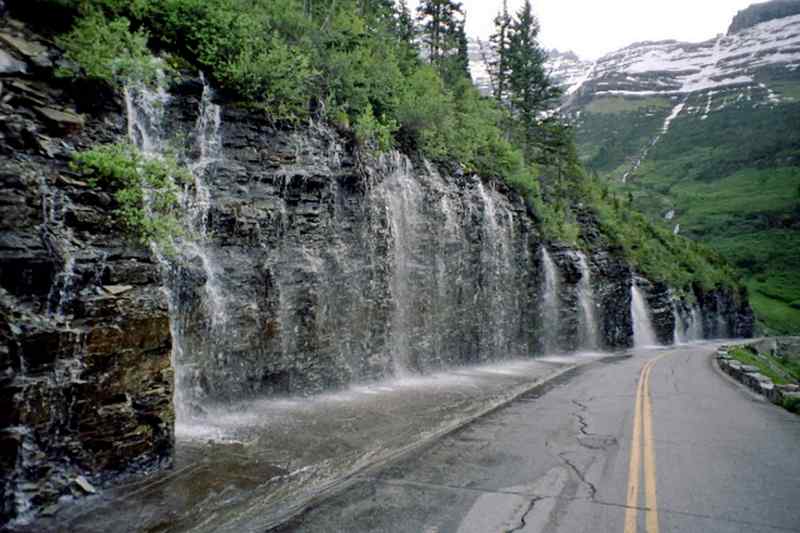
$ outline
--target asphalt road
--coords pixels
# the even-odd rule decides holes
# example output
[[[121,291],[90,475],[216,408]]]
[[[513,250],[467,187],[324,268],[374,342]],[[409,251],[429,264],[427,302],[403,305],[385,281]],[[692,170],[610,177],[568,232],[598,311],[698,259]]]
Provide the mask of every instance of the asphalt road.
[[[800,532],[800,418],[755,397],[715,369],[712,362],[713,344],[639,351],[632,357],[583,367],[541,391],[529,395],[451,435],[404,461],[358,478],[343,492],[322,502],[280,530],[304,532],[355,532],[486,533],[503,531],[580,533],[585,532]]]

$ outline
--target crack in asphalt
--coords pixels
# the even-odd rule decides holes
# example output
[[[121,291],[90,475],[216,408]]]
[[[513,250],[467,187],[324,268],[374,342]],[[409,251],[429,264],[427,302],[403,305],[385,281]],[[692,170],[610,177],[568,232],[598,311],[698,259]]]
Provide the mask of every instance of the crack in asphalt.
[[[581,472],[579,468],[566,457],[569,452],[560,452],[558,455],[567,466],[573,471],[580,481],[582,483],[587,486],[590,492],[589,499],[593,501],[597,493],[597,489],[595,485],[591,482],[587,480],[583,472]]]
[[[526,521],[527,517],[534,508],[537,502],[543,498],[536,497],[531,500],[527,509],[520,518],[520,522],[519,525],[512,529],[506,531],[505,533],[512,533],[516,531],[520,531],[526,527],[527,525]]]
[[[589,424],[585,416],[580,413],[588,411],[588,406],[580,401],[574,399],[570,401],[575,405],[580,408],[580,412],[573,411],[571,414],[578,420],[580,433],[585,437],[592,439],[598,439],[601,444],[595,445],[588,444],[582,440],[580,436],[577,439],[579,444],[584,447],[593,450],[604,450],[611,446],[617,445],[618,441],[616,437],[612,435],[595,433],[588,431]]]

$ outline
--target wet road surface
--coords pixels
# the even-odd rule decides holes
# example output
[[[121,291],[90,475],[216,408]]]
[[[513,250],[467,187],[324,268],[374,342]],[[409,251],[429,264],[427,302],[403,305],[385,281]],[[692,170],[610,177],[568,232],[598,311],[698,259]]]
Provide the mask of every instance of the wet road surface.
[[[714,368],[712,358],[716,345],[706,344],[636,352],[633,357],[586,366],[445,438],[394,465],[358,476],[348,488],[282,527],[281,532],[421,532],[425,533],[552,532],[574,533],[589,532],[762,532],[800,531],[800,418],[753,396]]]

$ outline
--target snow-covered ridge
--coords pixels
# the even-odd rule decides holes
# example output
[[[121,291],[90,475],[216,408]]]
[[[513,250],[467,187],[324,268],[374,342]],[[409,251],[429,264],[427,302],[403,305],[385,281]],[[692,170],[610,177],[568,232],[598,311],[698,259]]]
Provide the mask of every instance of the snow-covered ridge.
[[[788,68],[800,61],[800,14],[762,23],[736,34],[694,44],[671,41],[637,44],[607,55],[598,61],[592,78],[594,94],[685,94],[728,86],[745,85],[754,82],[754,70],[765,66],[782,65]]]
[[[784,68],[791,73],[797,72],[800,64],[800,14],[761,23],[731,35],[725,35],[700,43],[685,43],[676,41],[640,42],[611,53],[594,63],[582,60],[573,54],[552,51],[548,65],[552,77],[564,86],[566,95],[621,95],[632,96],[665,95],[675,96],[728,87],[758,85],[756,70],[766,67]],[[493,50],[476,40],[470,43],[471,70],[476,84],[486,93],[491,92],[491,80],[485,65],[493,56]]]
[[[571,94],[576,90],[588,79],[594,63],[580,59],[574,52],[560,52],[556,50],[548,51],[549,57],[547,64],[547,69],[553,79],[563,86],[566,94]],[[493,83],[488,68],[488,63],[495,60],[496,54],[487,41],[479,39],[471,39],[469,43],[470,71],[475,84],[483,94],[491,94]]]

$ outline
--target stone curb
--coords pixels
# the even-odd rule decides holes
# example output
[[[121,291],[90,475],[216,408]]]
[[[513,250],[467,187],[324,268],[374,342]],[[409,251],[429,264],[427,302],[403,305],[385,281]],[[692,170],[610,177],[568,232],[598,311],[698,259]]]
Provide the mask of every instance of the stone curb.
[[[777,385],[769,378],[760,373],[756,367],[742,364],[729,355],[729,346],[720,346],[717,351],[716,358],[720,369],[725,373],[754,392],[762,396],[773,404],[783,406],[785,399],[800,398],[800,385]]]

